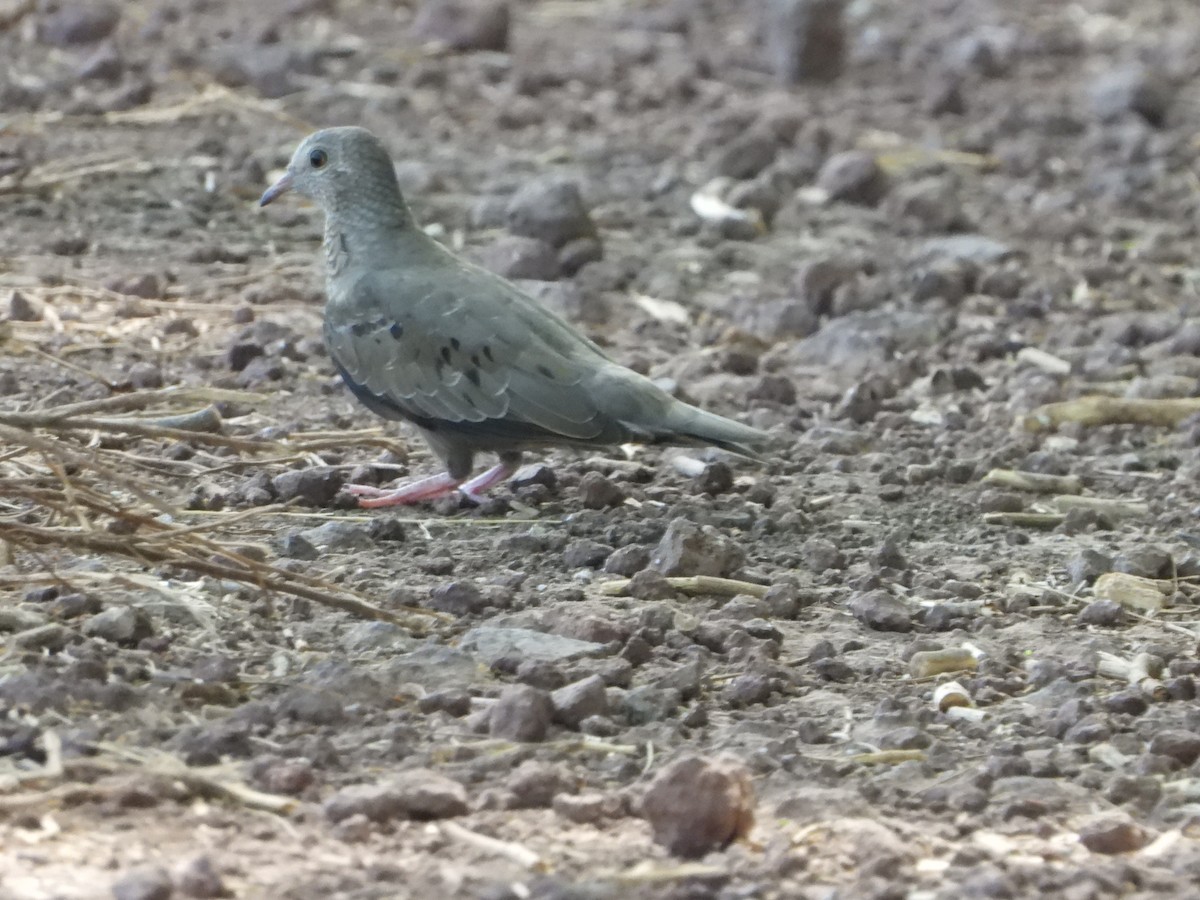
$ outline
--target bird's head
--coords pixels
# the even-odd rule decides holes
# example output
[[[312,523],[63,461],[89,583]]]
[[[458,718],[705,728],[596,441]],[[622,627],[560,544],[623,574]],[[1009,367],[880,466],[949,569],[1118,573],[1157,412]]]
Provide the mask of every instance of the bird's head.
[[[323,207],[327,214],[336,214],[347,208],[368,208],[383,206],[403,207],[393,163],[386,149],[375,135],[363,128],[346,126],[320,130],[304,138],[295,151],[284,174],[263,193],[259,205],[265,206],[290,190],[313,200]]]

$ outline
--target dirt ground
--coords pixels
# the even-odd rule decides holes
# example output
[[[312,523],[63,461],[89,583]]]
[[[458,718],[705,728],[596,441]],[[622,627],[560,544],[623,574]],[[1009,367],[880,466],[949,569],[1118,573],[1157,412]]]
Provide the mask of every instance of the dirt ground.
[[[1200,713],[1195,705],[1200,593],[1200,179],[1200,7],[1185,0],[847,3],[841,69],[829,33],[815,50],[834,77],[788,85],[777,67],[799,20],[772,19],[788,2],[517,0],[506,28],[496,5],[325,0],[0,1],[0,539],[0,591],[0,898],[708,898],[1195,897],[1200,890]],[[628,364],[699,404],[771,431],[765,465],[699,451],[551,452],[475,509],[456,499],[399,511],[354,510],[339,485],[431,473],[437,463],[404,427],[375,419],[342,388],[321,345],[320,211],[292,197],[259,211],[255,200],[311,128],[360,123],[387,142],[412,209],[435,236],[521,283]],[[646,799],[650,783],[716,804],[668,765],[695,753],[752,788],[754,825],[741,839],[690,860],[667,852],[650,827],[693,835],[705,817]],[[576,183],[595,237],[569,232],[536,197],[548,177]],[[530,238],[527,217],[553,225]]]

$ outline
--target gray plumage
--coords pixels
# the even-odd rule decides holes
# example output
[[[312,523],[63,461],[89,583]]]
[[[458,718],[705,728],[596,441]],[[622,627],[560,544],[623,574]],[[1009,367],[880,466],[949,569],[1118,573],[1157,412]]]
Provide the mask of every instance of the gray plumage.
[[[752,458],[767,439],[763,432],[678,401],[644,377],[614,362],[598,346],[504,279],[453,254],[416,225],[402,197],[388,153],[376,137],[362,128],[344,127],[315,132],[299,145],[284,176],[262,196],[264,206],[289,188],[314,199],[325,211],[326,290],[325,337],[331,357],[348,386],[367,407],[386,418],[412,421],[449,469],[438,485],[452,491],[470,475],[477,452],[499,452],[505,473],[514,468],[522,450],[550,446],[612,446],[627,442],[712,445]],[[402,488],[391,502],[408,502],[434,494],[406,497]]]

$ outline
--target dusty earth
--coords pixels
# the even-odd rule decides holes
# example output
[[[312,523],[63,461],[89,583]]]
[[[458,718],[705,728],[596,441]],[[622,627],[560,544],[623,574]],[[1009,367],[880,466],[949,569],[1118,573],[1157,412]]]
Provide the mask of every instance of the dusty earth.
[[[1200,560],[1200,304],[1197,257],[1200,7],[1184,0],[849,3],[841,68],[827,35],[807,52],[788,45],[787,3],[514,2],[507,31],[494,6],[301,0],[86,3],[0,0],[0,301],[3,305],[0,626],[0,897],[869,898],[1195,896],[1200,887],[1200,713],[1195,706]],[[548,455],[478,509],[455,500],[398,512],[360,513],[337,492],[342,482],[429,473],[436,464],[404,428],[372,418],[341,388],[320,345],[319,211],[292,199],[260,212],[254,200],[312,126],[365,124],[388,142],[414,210],[435,235],[524,284],[625,361],[699,403],[769,429],[775,440],[766,465],[678,450]],[[831,79],[785,84],[778,66],[790,48]],[[713,761],[712,783],[696,787],[669,764],[692,753]],[[1044,405],[1083,397],[1096,415],[1085,423]],[[326,604],[352,595],[380,610],[382,621]],[[306,585],[310,596],[263,588],[265,573]],[[108,398],[79,421],[61,418],[64,405]],[[969,708],[935,708],[954,680]],[[723,847],[752,804],[755,825]],[[733,585],[665,579],[724,575]]]

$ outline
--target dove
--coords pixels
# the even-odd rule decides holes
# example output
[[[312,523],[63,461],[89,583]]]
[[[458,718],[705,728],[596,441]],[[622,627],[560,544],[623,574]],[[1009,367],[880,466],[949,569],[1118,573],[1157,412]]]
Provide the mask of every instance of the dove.
[[[417,225],[401,193],[390,154],[374,134],[357,126],[320,129],[302,140],[282,176],[262,194],[260,207],[291,191],[311,199],[323,209],[326,294],[323,335],[332,361],[347,387],[365,407],[384,418],[411,422],[446,468],[444,472],[389,488],[352,484],[345,487],[366,508],[416,503],[456,491],[473,501],[518,470],[524,452],[555,447],[611,447],[624,444],[711,445],[744,457],[759,458],[767,433],[679,401],[645,377],[611,359],[601,348],[505,279],[454,254]],[[474,477],[476,455],[496,453],[497,465]]]

